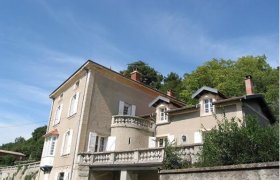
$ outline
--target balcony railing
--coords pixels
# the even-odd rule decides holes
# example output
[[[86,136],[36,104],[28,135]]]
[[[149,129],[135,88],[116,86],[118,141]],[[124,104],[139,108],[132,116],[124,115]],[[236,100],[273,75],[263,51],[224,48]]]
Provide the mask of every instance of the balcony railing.
[[[79,165],[99,166],[110,165],[117,165],[122,164],[129,165],[142,164],[146,163],[149,164],[162,163],[162,162],[164,158],[164,148],[150,148],[148,149],[141,149],[133,151],[120,151],[112,152],[90,153],[80,153],[79,156]],[[182,159],[183,159],[188,161],[192,163],[197,162],[197,155],[200,150],[201,146],[201,144],[194,144],[192,145],[178,147],[175,147]]]
[[[153,131],[154,125],[155,123],[152,121],[142,118],[136,116],[118,115],[114,115],[116,116],[112,116],[112,122],[111,127],[120,127],[124,126],[127,127],[131,127],[141,129],[150,130],[148,131]]]

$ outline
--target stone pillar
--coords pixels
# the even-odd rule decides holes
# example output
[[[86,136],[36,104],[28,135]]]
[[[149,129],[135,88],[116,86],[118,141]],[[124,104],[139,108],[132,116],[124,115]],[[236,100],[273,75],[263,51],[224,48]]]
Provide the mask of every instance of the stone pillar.
[[[127,170],[121,170],[120,176],[120,180],[137,180],[137,175],[130,174]]]
[[[89,166],[79,166],[77,171],[76,172],[78,173],[73,173],[73,177],[72,178],[73,180],[75,179],[84,180],[88,180],[90,176],[90,170]]]

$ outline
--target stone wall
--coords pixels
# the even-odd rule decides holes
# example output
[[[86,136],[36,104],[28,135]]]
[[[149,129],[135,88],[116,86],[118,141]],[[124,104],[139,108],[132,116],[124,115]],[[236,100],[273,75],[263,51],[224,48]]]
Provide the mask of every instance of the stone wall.
[[[195,179],[204,180],[242,180],[240,179],[253,180],[257,179],[260,180],[279,180],[279,162],[270,162],[268,163],[261,163],[245,164],[226,166],[209,167],[203,168],[191,168],[187,169],[167,170],[161,170],[159,174],[160,174],[160,180],[183,180],[181,179],[188,180],[197,180]]]
[[[31,163],[19,165],[4,167],[0,168],[0,180],[7,180],[11,179],[16,180],[22,180],[26,178],[27,180],[27,178],[31,180],[37,180],[39,176],[40,172],[40,167],[39,169],[40,162],[33,162],[35,163]]]

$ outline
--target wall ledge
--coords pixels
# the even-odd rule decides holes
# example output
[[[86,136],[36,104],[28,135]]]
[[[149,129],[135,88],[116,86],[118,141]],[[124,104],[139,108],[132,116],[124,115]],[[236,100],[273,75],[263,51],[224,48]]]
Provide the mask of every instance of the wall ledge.
[[[159,174],[179,174],[184,173],[184,174],[196,172],[198,173],[205,172],[225,171],[233,171],[248,170],[267,169],[279,169],[279,163],[278,161],[276,162],[268,162],[260,163],[242,164],[235,165],[219,166],[208,167],[196,168],[179,169],[165,170],[161,170],[160,169]]]

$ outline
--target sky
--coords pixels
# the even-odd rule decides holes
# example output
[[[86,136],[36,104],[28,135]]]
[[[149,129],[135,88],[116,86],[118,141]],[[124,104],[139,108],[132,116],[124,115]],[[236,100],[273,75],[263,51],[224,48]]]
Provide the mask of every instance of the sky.
[[[239,57],[250,55],[266,55],[269,64],[273,67],[277,67],[279,59],[279,7],[278,0],[171,0],[143,0],[139,1],[125,0],[83,0],[79,1],[65,0],[0,0],[0,7],[0,145],[4,143],[13,142],[16,137],[30,138],[34,128],[47,124],[51,106],[49,95],[56,88],[88,59],[92,60],[116,71],[126,69],[127,64],[140,60],[145,62],[164,75],[170,72],[177,72],[181,77],[185,73],[190,73],[205,62],[214,58],[230,59],[235,60]]]

